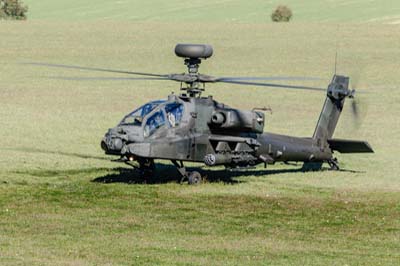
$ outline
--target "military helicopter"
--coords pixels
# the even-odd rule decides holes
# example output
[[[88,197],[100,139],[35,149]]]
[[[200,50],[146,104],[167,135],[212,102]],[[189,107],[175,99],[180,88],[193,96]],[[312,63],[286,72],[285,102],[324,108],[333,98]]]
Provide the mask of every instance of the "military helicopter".
[[[374,151],[366,141],[334,139],[333,135],[346,98],[354,98],[355,90],[349,89],[349,77],[335,74],[327,89],[312,87],[270,83],[262,83],[256,80],[300,80],[309,78],[294,77],[215,77],[198,73],[202,59],[210,58],[214,52],[212,46],[201,44],[176,44],[175,54],[183,59],[189,73],[181,74],[157,74],[65,65],[38,63],[29,63],[35,65],[143,76],[123,79],[169,80],[181,82],[181,95],[170,94],[166,99],[149,102],[126,115],[115,127],[108,130],[101,142],[101,147],[106,154],[120,156],[116,161],[127,163],[139,170],[144,177],[151,175],[155,167],[154,159],[170,160],[174,164],[182,177],[182,181],[187,180],[189,184],[198,184],[203,179],[198,171],[187,171],[183,162],[195,162],[211,166],[224,166],[229,169],[240,169],[253,167],[259,164],[273,164],[277,162],[304,162],[305,166],[312,163],[315,168],[320,169],[323,163],[327,163],[332,170],[339,170],[339,165],[333,151],[344,153],[369,153]],[[326,98],[313,136],[305,138],[281,135],[264,132],[265,116],[265,109],[239,110],[214,100],[212,96],[201,97],[207,83],[222,83],[306,90],[326,90]]]

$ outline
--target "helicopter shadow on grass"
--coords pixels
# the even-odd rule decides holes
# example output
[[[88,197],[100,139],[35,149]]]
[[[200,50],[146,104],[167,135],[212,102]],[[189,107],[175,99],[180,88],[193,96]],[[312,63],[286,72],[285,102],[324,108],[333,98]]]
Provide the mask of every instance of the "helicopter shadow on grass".
[[[150,184],[161,184],[174,182],[178,183],[182,179],[176,168],[172,165],[160,163],[156,163],[156,170],[153,176],[146,179],[136,170],[129,168],[119,167],[111,169],[112,172],[118,172],[98,177],[92,180],[92,182],[105,183]],[[215,183],[220,182],[227,184],[239,184],[247,181],[235,179],[240,177],[253,176],[278,175],[281,174],[290,173],[311,172],[316,170],[314,169],[305,169],[296,164],[287,163],[288,167],[295,167],[297,168],[274,169],[253,169],[237,171],[231,171],[224,169],[206,169],[199,167],[187,167],[187,171],[199,171],[201,174],[205,182]],[[30,148],[1,148],[0,150],[11,150],[32,153],[38,153],[76,157],[82,159],[110,160],[110,158],[85,154]],[[77,170],[60,171],[52,170],[46,170],[42,171],[37,171],[33,173],[29,172],[29,174],[44,176],[45,174],[50,176],[64,174],[73,174],[82,172],[83,171]],[[340,172],[361,173],[365,173],[362,171],[341,169]],[[97,167],[93,169],[86,169],[84,172],[93,172],[99,170]],[[329,171],[329,168],[323,168],[317,171]]]
[[[156,169],[152,177],[144,178],[139,171],[132,169],[120,167],[112,169],[118,173],[109,174],[95,178],[91,182],[106,183],[116,183],[139,184],[151,184],[180,183],[181,177],[176,168],[172,165],[156,163]],[[192,167],[187,167],[187,171],[199,171],[203,178],[204,182],[209,183],[214,183],[237,184],[247,182],[236,178],[251,176],[257,176],[276,175],[288,173],[297,173],[315,171],[313,170],[305,169],[301,167],[281,169],[256,169],[236,171],[231,171],[224,169],[207,169]],[[343,169],[338,171],[344,172],[361,173],[360,171],[348,170]],[[329,168],[323,168],[318,171],[329,171]]]
[[[156,169],[152,177],[144,178],[138,170],[120,167],[112,169],[118,173],[108,174],[104,176],[98,177],[92,180],[92,182],[107,183],[116,183],[139,184],[153,184],[178,183],[181,181],[181,176],[177,170],[175,166],[171,165],[156,163]],[[237,176],[237,174],[224,170],[210,170],[202,169],[194,167],[186,167],[187,171],[199,171],[206,182],[222,182],[228,184],[232,184],[241,183],[233,178]],[[250,174],[247,175],[254,175],[254,173]]]
[[[70,157],[75,157],[81,159],[88,159],[103,160],[110,161],[110,158],[108,158],[104,156],[97,156],[86,154],[69,152],[41,149],[35,148],[22,147],[18,148],[0,148],[0,150],[17,151],[19,152],[44,154],[53,155],[58,155]]]

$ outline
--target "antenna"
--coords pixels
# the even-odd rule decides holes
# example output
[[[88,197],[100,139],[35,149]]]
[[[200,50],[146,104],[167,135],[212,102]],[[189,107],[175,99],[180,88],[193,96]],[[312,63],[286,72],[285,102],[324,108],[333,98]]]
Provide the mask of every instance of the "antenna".
[[[335,56],[335,60],[334,73],[336,76],[337,72],[337,58],[338,54],[337,41],[336,43],[336,47]]]
[[[338,41],[339,29],[339,25],[338,23],[337,28],[336,41],[335,54],[335,58],[334,73],[336,76],[337,72],[337,66],[338,50]]]

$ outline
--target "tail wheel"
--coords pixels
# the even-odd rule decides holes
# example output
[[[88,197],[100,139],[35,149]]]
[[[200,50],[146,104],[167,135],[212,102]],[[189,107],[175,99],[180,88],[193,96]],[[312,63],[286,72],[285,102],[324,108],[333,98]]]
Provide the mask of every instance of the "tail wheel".
[[[197,185],[201,183],[202,179],[202,178],[199,172],[195,171],[191,172],[190,172],[188,176],[188,183],[191,185]]]
[[[328,160],[328,163],[330,167],[330,170],[336,171],[340,170],[339,165],[337,158],[333,158],[333,159]]]

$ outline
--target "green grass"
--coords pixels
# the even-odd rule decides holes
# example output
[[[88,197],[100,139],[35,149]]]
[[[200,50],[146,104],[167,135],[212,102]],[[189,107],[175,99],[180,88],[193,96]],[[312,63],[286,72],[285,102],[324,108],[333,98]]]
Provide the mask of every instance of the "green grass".
[[[400,258],[400,188],[398,159],[400,127],[398,120],[400,113],[398,63],[400,59],[398,25],[358,24],[341,24],[338,34],[336,24],[292,23],[287,24],[227,23],[177,23],[106,21],[86,22],[31,20],[22,23],[2,22],[0,30],[1,63],[0,96],[0,265],[317,265],[397,265]],[[361,127],[354,130],[348,103],[334,135],[339,138],[367,139],[377,153],[370,155],[337,155],[345,171],[299,172],[295,166],[275,165],[266,172],[253,171],[232,176],[221,169],[202,169],[208,176],[208,182],[196,187],[176,184],[177,174],[173,168],[161,162],[157,175],[160,179],[143,184],[135,176],[131,180],[121,164],[109,162],[98,144],[106,130],[116,124],[122,116],[145,102],[164,97],[180,85],[175,83],[112,81],[66,81],[48,78],[56,76],[105,76],[100,74],[66,70],[41,68],[18,64],[33,61],[73,64],[161,73],[184,72],[182,60],[174,56],[173,49],[177,42],[211,43],[216,51],[213,58],[202,63],[201,72],[218,75],[303,75],[324,77],[326,81],[309,85],[326,86],[332,76],[336,42],[340,38],[338,72],[360,77],[358,87],[367,93],[359,94],[362,122]],[[271,106],[274,114],[267,116],[266,131],[301,136],[311,136],[323,104],[324,94],[315,92],[302,92],[224,85],[209,85],[206,93],[227,104],[245,109],[257,106]]]
[[[300,22],[310,21],[317,22],[369,22],[400,23],[400,6],[398,1],[392,0],[371,1],[365,0],[346,1],[312,0],[305,1],[293,0],[281,1],[273,0],[269,1],[261,0],[244,1],[238,0],[221,0],[215,1],[207,0],[185,1],[173,0],[167,1],[159,0],[145,1],[137,0],[131,1],[123,0],[117,1],[95,0],[77,1],[79,0],[63,1],[42,0],[44,1],[24,0],[30,9],[28,16],[34,19],[79,20],[105,19],[110,20],[152,21],[173,22],[263,22],[270,22],[270,14],[279,4],[286,4],[293,10],[294,14],[293,20]]]
[[[1,223],[3,235],[9,237],[2,246],[2,263],[50,264],[71,265],[111,264],[126,265],[138,264],[217,265],[266,265],[310,264],[317,265],[328,264],[332,265],[357,264],[394,264],[400,258],[396,252],[398,245],[398,219],[395,200],[382,200],[374,197],[368,202],[348,199],[349,193],[336,193],[331,190],[317,191],[312,189],[302,196],[293,196],[289,187],[281,187],[282,194],[267,196],[247,195],[247,196],[225,193],[235,188],[221,184],[211,184],[196,188],[170,184],[153,186],[145,185],[108,185],[73,181],[59,185],[51,184],[20,187],[18,193],[8,191],[5,196],[15,204],[7,206],[7,211],[3,211]],[[219,195],[210,195],[207,190],[211,187],[220,190]],[[271,186],[277,187],[276,183],[272,181]],[[40,208],[39,212],[28,211]]]

